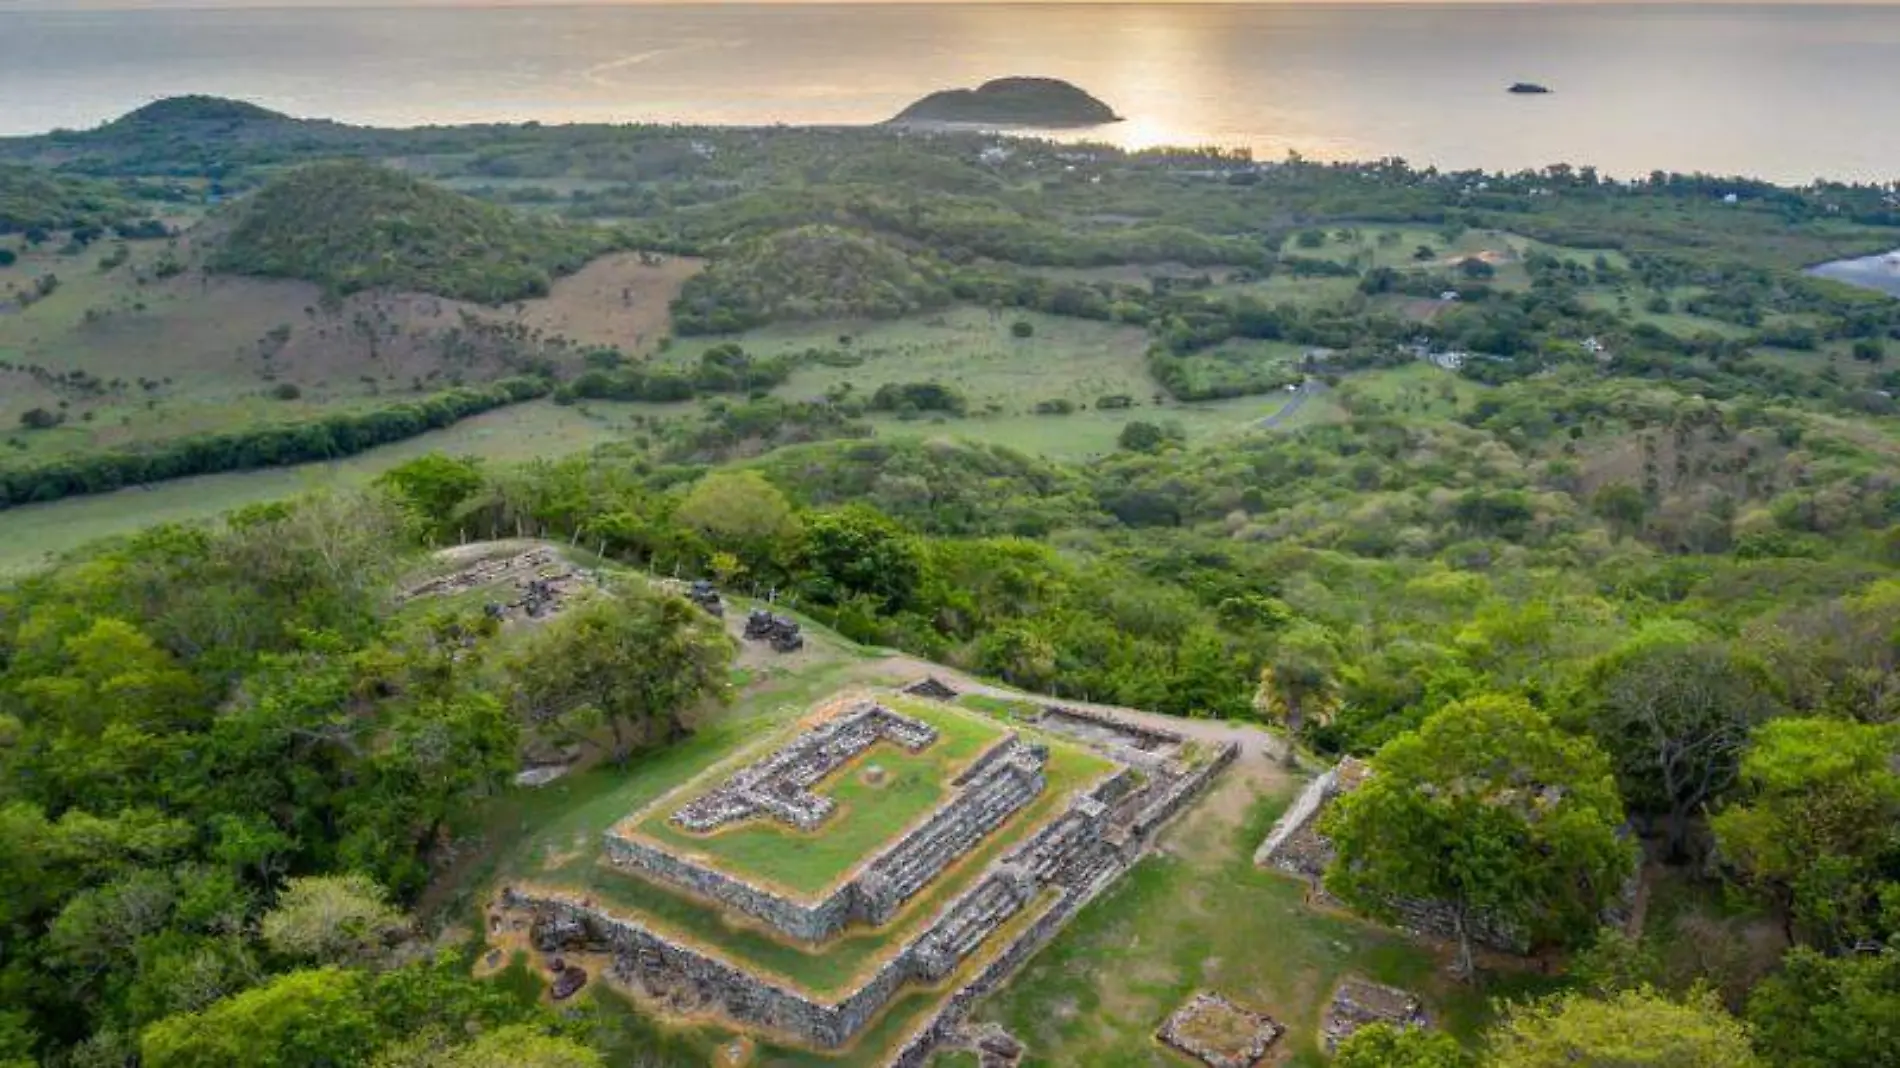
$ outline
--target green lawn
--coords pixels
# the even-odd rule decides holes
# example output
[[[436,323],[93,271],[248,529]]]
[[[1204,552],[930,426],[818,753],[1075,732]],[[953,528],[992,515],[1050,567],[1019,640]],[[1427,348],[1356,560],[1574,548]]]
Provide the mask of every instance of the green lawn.
[[[879,699],[937,728],[939,736],[931,745],[916,753],[882,741],[817,785],[813,792],[833,798],[839,805],[818,831],[802,832],[767,818],[753,819],[698,835],[674,827],[669,818],[678,807],[724,782],[731,769],[722,766],[692,788],[666,797],[634,825],[636,834],[751,881],[811,899],[821,898],[861,863],[941,804],[955,775],[1003,737],[1005,729],[985,719],[955,712],[941,705],[885,697]],[[793,740],[795,727],[745,755],[746,764]],[[874,786],[862,772],[873,764],[885,772],[883,780]]]

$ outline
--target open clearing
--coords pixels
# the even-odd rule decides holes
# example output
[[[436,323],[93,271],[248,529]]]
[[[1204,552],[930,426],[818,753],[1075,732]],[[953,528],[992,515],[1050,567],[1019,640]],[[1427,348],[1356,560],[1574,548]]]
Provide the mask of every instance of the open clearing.
[[[156,523],[205,520],[235,508],[318,489],[343,488],[365,484],[392,467],[433,451],[472,456],[503,463],[579,452],[623,437],[630,411],[651,406],[593,404],[585,409],[532,401],[486,413],[439,430],[333,462],[193,477],[108,493],[0,510],[0,574],[29,569],[54,555],[97,539],[129,533]]]

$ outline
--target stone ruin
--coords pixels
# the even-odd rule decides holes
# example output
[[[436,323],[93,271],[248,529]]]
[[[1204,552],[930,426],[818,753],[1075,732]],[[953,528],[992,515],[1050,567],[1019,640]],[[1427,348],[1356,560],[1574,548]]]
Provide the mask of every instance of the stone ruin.
[[[672,851],[629,831],[609,832],[607,850],[610,863],[767,923],[791,938],[814,943],[826,941],[854,924],[876,927],[890,920],[944,870],[1042,792],[1047,752],[1012,733],[985,751],[951,783],[957,791],[925,819],[857,867],[831,892],[814,900],[784,893]],[[888,729],[913,731],[904,743],[929,744],[913,732],[922,730],[934,741],[934,729],[876,705],[864,705],[816,729],[734,776],[734,781],[768,768],[792,773],[783,785],[814,783],[874,743]],[[733,794],[732,781],[687,805],[670,819],[677,825],[685,818],[720,826],[750,794]],[[771,814],[803,829],[812,828],[810,806],[753,809]],[[829,813],[831,800],[804,791]],[[713,798],[725,798],[724,804],[700,805]]]
[[[995,860],[852,989],[835,998],[818,997],[752,972],[710,951],[663,936],[638,921],[561,894],[504,889],[501,905],[528,919],[534,943],[543,953],[602,952],[610,955],[610,975],[681,1013],[715,1012],[740,1024],[761,1027],[818,1048],[834,1049],[849,1043],[907,985],[955,983],[940,1007],[887,1055],[884,1063],[899,1068],[923,1068],[941,1045],[968,1042],[963,1021],[973,1004],[992,990],[1142,856],[1159,827],[1195,797],[1239,752],[1230,742],[1189,763],[1178,753],[1139,774],[1124,763],[1075,796],[1059,815]],[[763,920],[791,937],[829,939],[851,924],[881,925],[1045,788],[1042,769],[1047,753],[1012,732],[956,776],[954,795],[885,850],[867,860],[827,902],[765,901],[747,896],[764,891],[614,829],[607,838],[608,859],[630,875],[688,887],[716,904]],[[840,718],[879,732],[916,720],[859,706]],[[1020,1044],[990,1036],[976,1045],[984,1064],[1011,1064],[1021,1055]],[[691,871],[715,877],[708,885],[691,886]],[[780,750],[825,750],[796,741]]]
[[[815,830],[835,809],[834,800],[811,792],[810,788],[878,742],[886,739],[915,753],[935,742],[938,733],[929,725],[867,701],[851,711],[805,733],[757,763],[738,771],[724,784],[686,804],[670,818],[675,825],[694,833],[706,833],[726,824],[764,814],[804,831]]]
[[[1284,1027],[1267,1015],[1241,1007],[1219,994],[1203,992],[1195,995],[1166,1019],[1155,1036],[1163,1044],[1212,1068],[1252,1068],[1263,1060],[1271,1047],[1284,1032]]]
[[[701,579],[693,582],[687,592],[688,599],[716,618],[724,618],[724,605],[718,590],[710,581]]]
[[[425,597],[442,596],[490,587],[509,587],[516,593],[512,600],[490,602],[484,605],[484,613],[498,622],[521,618],[542,619],[558,613],[577,592],[596,584],[592,574],[573,567],[552,548],[538,548],[509,556],[483,560],[445,575],[423,582],[402,592],[401,599],[406,601]]]
[[[789,653],[803,648],[804,640],[799,623],[788,617],[772,613],[769,609],[755,609],[749,613],[743,634],[749,640],[768,642],[773,649],[781,653]]]
[[[1335,990],[1322,1019],[1321,1034],[1325,1049],[1331,1055],[1339,1044],[1362,1027],[1377,1023],[1388,1024],[1399,1029],[1430,1026],[1419,998],[1404,989],[1378,984],[1356,976],[1349,976],[1342,980]]]
[[[959,695],[957,691],[934,676],[928,676],[910,684],[900,691],[907,695],[940,701],[951,701]]]

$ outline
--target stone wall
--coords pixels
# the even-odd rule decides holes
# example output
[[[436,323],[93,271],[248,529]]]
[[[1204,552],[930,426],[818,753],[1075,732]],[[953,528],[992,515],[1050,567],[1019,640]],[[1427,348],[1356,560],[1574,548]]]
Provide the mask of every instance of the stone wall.
[[[850,711],[810,729],[766,757],[734,773],[725,783],[683,805],[670,819],[680,827],[696,833],[706,833],[724,825],[764,814],[803,831],[815,830],[835,809],[835,800],[812,792],[810,788],[883,739],[916,752],[935,742],[938,732],[927,724],[866,700]]]
[[[856,885],[847,883],[828,897],[807,904],[646,843],[609,832],[605,840],[606,855],[612,864],[640,876],[666,883],[764,922],[790,937],[816,943],[834,936],[851,921],[857,907]]]

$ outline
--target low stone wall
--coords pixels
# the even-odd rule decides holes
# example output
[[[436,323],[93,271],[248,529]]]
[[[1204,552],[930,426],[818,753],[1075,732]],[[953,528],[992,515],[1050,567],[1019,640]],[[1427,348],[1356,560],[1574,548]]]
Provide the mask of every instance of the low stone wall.
[[[1122,743],[1139,750],[1151,750],[1182,745],[1186,738],[1178,732],[1141,725],[1119,717],[1091,709],[1058,705],[1045,705],[1041,722],[1052,729],[1061,730],[1060,720],[1066,719],[1089,725],[1116,736]],[[1048,723],[1053,718],[1057,723]]]
[[[801,830],[814,830],[836,809],[833,799],[810,792],[810,788],[881,740],[888,740],[916,752],[936,741],[936,728],[867,700],[846,713],[811,729],[762,759],[734,773],[724,784],[686,803],[670,819],[685,830],[704,833],[763,813]]]

